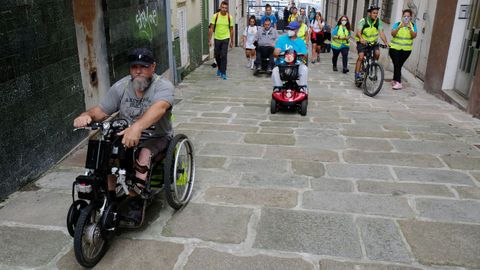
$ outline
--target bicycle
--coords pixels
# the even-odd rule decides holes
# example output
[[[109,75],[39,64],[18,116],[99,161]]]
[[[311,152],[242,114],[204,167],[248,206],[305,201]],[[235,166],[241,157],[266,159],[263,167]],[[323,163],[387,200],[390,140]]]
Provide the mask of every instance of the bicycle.
[[[367,43],[365,50],[365,56],[361,64],[361,68],[362,76],[355,81],[355,86],[363,88],[363,93],[369,97],[373,97],[379,93],[383,85],[384,77],[384,70],[382,66],[377,61],[374,56],[374,47],[379,43]],[[387,46],[382,44],[378,45],[382,48],[387,48]]]

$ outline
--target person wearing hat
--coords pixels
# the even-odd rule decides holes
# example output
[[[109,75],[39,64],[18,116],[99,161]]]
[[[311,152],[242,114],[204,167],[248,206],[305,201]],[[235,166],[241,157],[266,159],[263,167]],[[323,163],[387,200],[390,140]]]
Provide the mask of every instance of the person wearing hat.
[[[287,50],[291,49],[295,50],[297,54],[304,55],[305,58],[307,58],[308,51],[307,50],[306,43],[301,39],[296,36],[301,25],[295,21],[290,23],[287,27],[287,35],[283,35],[278,38],[275,44],[274,56],[276,59],[279,55]],[[298,84],[301,90],[307,92],[308,69],[306,65],[302,63],[299,67],[299,75]],[[279,69],[277,65],[272,71],[272,78],[274,86],[274,91],[279,91],[283,87],[283,83],[280,77]]]
[[[156,155],[166,149],[173,135],[173,130],[171,120],[172,112],[174,87],[171,82],[155,74],[156,63],[152,52],[146,48],[139,48],[132,51],[128,57],[130,74],[117,81],[108,91],[106,95],[98,105],[79,115],[73,122],[74,128],[86,127],[93,121],[102,121],[118,111],[120,118],[128,121],[129,127],[118,134],[123,136],[122,143],[126,148],[139,147],[140,151],[134,167],[136,171],[136,177],[142,180],[146,180],[147,170],[150,166],[150,157]],[[130,209],[126,218],[137,225],[141,220],[144,200],[136,193],[131,190],[129,201]],[[109,195],[115,198],[116,178],[110,174],[108,183]],[[138,192],[143,189],[144,185],[137,183]],[[141,132],[148,129],[148,135]]]
[[[361,64],[365,55],[365,50],[368,43],[377,43],[379,35],[385,45],[388,44],[383,28],[383,25],[381,21],[378,17],[379,10],[380,8],[372,5],[368,9],[368,15],[366,18],[362,18],[358,23],[358,25],[356,33],[355,38],[357,45],[358,56],[355,69],[355,80],[360,79]],[[374,46],[374,56],[377,61],[380,56],[380,52],[378,43]]]

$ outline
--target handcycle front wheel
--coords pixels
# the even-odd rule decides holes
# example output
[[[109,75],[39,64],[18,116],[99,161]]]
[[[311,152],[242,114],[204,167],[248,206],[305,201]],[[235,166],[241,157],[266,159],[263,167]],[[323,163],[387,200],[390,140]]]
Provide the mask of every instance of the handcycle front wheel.
[[[164,164],[164,181],[165,197],[169,205],[176,210],[187,204],[190,199],[193,187],[195,176],[195,166],[193,145],[186,135],[178,134],[172,140],[169,145]]]
[[[384,72],[383,68],[380,64],[376,63],[371,63],[367,68],[365,71],[363,83],[362,85],[364,94],[370,97],[373,97],[377,95],[380,91],[383,85],[384,77]]]
[[[91,204],[82,209],[75,228],[74,241],[74,252],[78,263],[84,267],[90,268],[96,265],[104,255],[107,249],[107,242],[103,237],[101,231],[100,217],[98,215],[98,208],[93,204]]]

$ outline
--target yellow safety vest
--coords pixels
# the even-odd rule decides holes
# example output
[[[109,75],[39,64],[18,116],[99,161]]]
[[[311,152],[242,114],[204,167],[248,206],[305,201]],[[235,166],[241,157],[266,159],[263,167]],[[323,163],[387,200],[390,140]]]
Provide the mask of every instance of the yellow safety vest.
[[[308,28],[306,25],[307,24],[302,23],[298,31],[297,36],[298,37],[302,39],[304,41],[306,41],[306,36]]]
[[[336,49],[340,49],[342,46],[342,44],[348,47],[350,46],[349,40],[342,40],[337,38],[344,38],[349,37],[349,32],[346,27],[342,26],[344,25],[339,25],[338,27],[338,31],[336,36],[332,37],[332,41],[331,46],[335,48]]]
[[[396,36],[392,38],[392,39],[389,45],[392,49],[398,50],[411,51],[413,47],[413,39],[411,35],[410,31],[408,27],[402,27],[400,21],[399,29]],[[414,26],[411,22],[409,23],[412,28],[412,30]]]
[[[295,20],[297,16],[296,14],[292,14],[288,17],[288,21],[289,23],[295,21]]]
[[[364,21],[365,19],[365,24],[368,24],[368,28],[364,26],[362,33],[362,37],[369,43],[373,43],[377,42],[379,36],[379,32],[377,28],[374,26],[376,23],[378,19],[378,18],[371,24],[370,25],[370,21],[367,17],[367,19],[363,18]],[[356,41],[360,41],[360,39],[355,34],[355,39]]]

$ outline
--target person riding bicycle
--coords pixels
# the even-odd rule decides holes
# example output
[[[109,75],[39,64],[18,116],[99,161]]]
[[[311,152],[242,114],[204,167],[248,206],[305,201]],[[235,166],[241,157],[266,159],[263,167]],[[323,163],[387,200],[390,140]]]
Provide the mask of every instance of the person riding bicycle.
[[[290,23],[287,27],[288,31],[287,35],[280,36],[275,44],[274,57],[278,58],[279,55],[287,50],[291,49],[295,50],[297,54],[304,55],[305,58],[307,58],[308,51],[307,50],[306,43],[301,39],[297,37],[297,33],[301,25],[295,21]],[[308,69],[306,65],[302,63],[299,67],[298,72],[299,77],[298,79],[298,83],[300,90],[304,92],[308,92],[307,84],[308,74]],[[272,74],[272,78],[274,86],[273,91],[279,91],[283,88],[283,83],[281,79],[278,66],[273,69]]]
[[[257,47],[257,52],[256,56],[255,65],[257,71],[261,69],[262,58],[269,58],[269,64],[266,72],[271,72],[274,66],[274,59],[273,54],[275,42],[278,38],[278,34],[277,30],[271,27],[271,22],[269,18],[266,18],[263,24],[263,27],[259,28],[256,35]]]
[[[356,62],[355,71],[355,80],[361,79],[360,69],[361,71],[361,64],[364,58],[365,54],[365,50],[368,44],[374,44],[374,57],[378,60],[380,56],[380,51],[379,46],[377,43],[379,35],[385,45],[388,44],[383,28],[383,25],[381,21],[378,17],[378,13],[380,8],[372,5],[368,9],[368,15],[366,18],[362,18],[358,23],[355,39],[357,44],[358,57]]]
[[[77,128],[88,126],[93,121],[102,121],[118,111],[119,117],[128,121],[129,127],[118,134],[123,136],[122,143],[126,148],[139,147],[140,151],[134,165],[137,181],[133,191],[129,192],[129,211],[126,218],[137,225],[141,220],[144,201],[138,195],[142,192],[147,175],[150,164],[151,158],[164,151],[168,146],[173,134],[171,119],[172,113],[174,87],[171,82],[155,74],[156,63],[152,52],[146,48],[137,48],[128,55],[130,75],[125,76],[113,85],[99,104],[83,113],[75,119],[73,125]],[[116,180],[114,176],[110,174],[108,182],[109,195],[115,198],[115,190]]]

